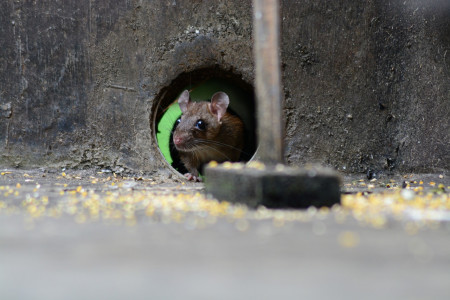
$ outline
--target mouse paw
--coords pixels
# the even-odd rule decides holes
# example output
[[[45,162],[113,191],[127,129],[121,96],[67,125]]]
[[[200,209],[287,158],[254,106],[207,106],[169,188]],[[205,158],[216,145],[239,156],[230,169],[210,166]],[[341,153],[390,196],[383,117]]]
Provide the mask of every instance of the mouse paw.
[[[199,176],[195,176],[190,173],[187,173],[183,175],[190,181],[198,182],[202,182],[202,180]]]

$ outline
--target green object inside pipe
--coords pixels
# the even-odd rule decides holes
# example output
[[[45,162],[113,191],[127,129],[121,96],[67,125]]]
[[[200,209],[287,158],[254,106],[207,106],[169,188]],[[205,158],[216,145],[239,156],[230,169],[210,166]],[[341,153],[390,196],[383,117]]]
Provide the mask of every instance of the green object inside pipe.
[[[173,161],[170,151],[170,144],[171,132],[174,126],[176,120],[180,117],[181,113],[181,109],[175,100],[169,107],[162,117],[158,124],[157,138],[158,145],[164,157],[170,165]]]

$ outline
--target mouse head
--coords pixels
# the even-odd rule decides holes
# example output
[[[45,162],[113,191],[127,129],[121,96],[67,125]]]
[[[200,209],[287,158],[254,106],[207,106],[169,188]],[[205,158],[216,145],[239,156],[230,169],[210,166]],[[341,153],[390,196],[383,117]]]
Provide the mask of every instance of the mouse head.
[[[229,102],[229,98],[224,92],[219,92],[213,95],[210,102],[192,102],[189,93],[186,89],[180,96],[178,102],[183,115],[176,122],[173,141],[178,150],[189,148],[194,144],[196,140],[211,140],[216,139],[221,127],[223,118],[226,113]],[[200,147],[200,143],[196,146]]]
[[[229,98],[227,94],[223,92],[218,92],[213,95],[211,99],[211,103],[208,103],[208,108],[211,114],[215,116],[220,124],[222,118],[225,114],[227,110],[229,103]],[[189,92],[186,89],[181,95],[178,100],[179,105],[181,110],[183,114],[187,114],[188,110],[193,103],[190,98]]]

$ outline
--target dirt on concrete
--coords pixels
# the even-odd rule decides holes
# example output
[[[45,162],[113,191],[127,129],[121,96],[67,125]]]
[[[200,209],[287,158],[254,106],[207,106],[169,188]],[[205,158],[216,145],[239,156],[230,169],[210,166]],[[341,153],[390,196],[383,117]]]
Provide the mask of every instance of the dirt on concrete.
[[[251,209],[243,205],[221,202],[204,194],[204,184],[183,182],[168,177],[123,174],[119,175],[109,170],[30,170],[2,169],[0,176],[0,298],[5,299],[156,299],[215,299],[282,298],[347,299],[352,298],[381,299],[426,298],[445,299],[449,293],[450,241],[450,180],[441,174],[407,175],[367,180],[364,176],[342,177],[342,204],[327,208],[310,208],[302,210],[272,210],[262,207]]]

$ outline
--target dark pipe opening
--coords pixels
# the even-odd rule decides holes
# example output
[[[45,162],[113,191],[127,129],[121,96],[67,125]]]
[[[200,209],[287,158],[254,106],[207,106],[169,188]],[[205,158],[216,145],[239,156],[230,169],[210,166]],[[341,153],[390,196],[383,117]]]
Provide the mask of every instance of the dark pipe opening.
[[[187,73],[183,73],[173,80],[170,85],[162,89],[156,98],[156,105],[153,110],[152,125],[153,136],[163,157],[173,169],[183,174],[186,172],[184,166],[179,159],[177,151],[173,145],[172,138],[175,122],[181,113],[177,104],[178,97],[185,89],[189,90],[193,101],[202,101],[209,100],[215,92],[222,91],[228,94],[230,98],[230,104],[229,108],[230,112],[240,117],[244,124],[245,128],[245,145],[240,160],[244,162],[249,161],[253,156],[257,147],[256,135],[255,102],[254,90],[252,85],[244,81],[241,76],[230,71],[223,70],[218,67],[200,69]]]

